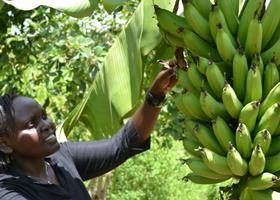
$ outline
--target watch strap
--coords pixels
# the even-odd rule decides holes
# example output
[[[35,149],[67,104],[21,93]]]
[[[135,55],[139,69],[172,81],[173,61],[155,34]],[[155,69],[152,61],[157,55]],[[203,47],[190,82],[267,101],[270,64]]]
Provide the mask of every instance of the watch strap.
[[[147,103],[153,107],[158,108],[162,107],[165,102],[165,96],[158,96],[154,94],[149,90],[146,95],[146,98],[145,99]]]

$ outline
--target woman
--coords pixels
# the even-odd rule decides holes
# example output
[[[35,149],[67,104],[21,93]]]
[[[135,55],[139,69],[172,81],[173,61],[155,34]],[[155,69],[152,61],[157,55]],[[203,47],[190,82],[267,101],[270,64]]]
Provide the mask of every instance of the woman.
[[[98,141],[58,143],[55,136],[55,126],[53,122],[49,120],[43,108],[34,100],[28,97],[9,94],[5,95],[0,98],[0,151],[4,154],[2,164],[4,168],[3,173],[0,177],[0,199],[7,200],[71,200],[84,200],[91,199],[82,181],[104,174],[119,165],[132,156],[149,149],[150,142],[149,137],[155,124],[160,111],[160,106],[164,99],[166,93],[176,84],[177,80],[172,67],[174,64],[169,68],[165,68],[160,71],[147,94],[146,99],[142,106],[138,109],[130,120],[112,138]]]

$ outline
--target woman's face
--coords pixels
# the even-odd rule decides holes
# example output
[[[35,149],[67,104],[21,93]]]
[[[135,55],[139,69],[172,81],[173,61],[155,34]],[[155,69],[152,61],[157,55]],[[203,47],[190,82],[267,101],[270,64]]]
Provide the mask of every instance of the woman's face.
[[[37,159],[42,158],[51,154],[55,152],[59,149],[59,144],[55,136],[55,126],[53,122],[47,118],[45,110],[34,100],[30,98],[22,96],[17,96],[13,101],[12,105],[14,110],[15,126],[15,133],[10,134],[9,138],[10,147],[12,148],[14,157],[15,156]]]

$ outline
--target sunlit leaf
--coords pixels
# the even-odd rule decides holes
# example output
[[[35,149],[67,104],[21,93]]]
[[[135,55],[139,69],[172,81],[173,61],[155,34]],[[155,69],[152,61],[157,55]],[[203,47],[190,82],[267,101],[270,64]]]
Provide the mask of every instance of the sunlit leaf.
[[[23,10],[31,10],[36,8],[39,6],[45,6],[53,8],[61,11],[71,16],[79,18],[91,15],[96,8],[98,3],[98,0],[4,0],[5,3],[12,5],[18,9]]]

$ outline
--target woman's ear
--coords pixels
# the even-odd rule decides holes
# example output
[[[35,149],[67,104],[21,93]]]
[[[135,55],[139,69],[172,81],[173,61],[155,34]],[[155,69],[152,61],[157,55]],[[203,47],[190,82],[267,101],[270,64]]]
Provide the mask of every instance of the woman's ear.
[[[14,151],[13,150],[10,146],[9,143],[9,139],[5,137],[0,137],[0,151],[1,151],[6,154],[10,154]]]

